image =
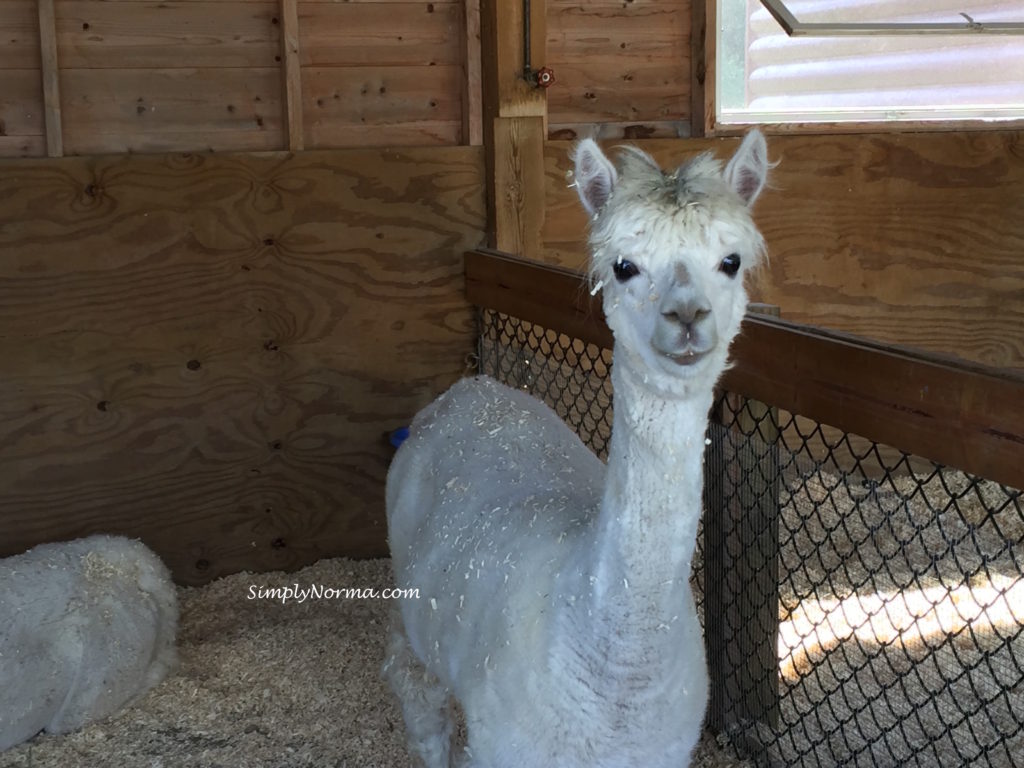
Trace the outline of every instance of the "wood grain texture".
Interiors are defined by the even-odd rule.
[[[495,207],[494,240],[498,249],[536,259],[541,251],[540,231],[544,216],[544,123],[541,117],[517,117],[513,118],[499,118],[494,121],[494,145],[495,165],[493,179],[489,179]]]
[[[54,0],[38,0],[38,11],[41,66],[40,68],[44,100],[45,131],[47,154],[51,157],[60,157],[64,153],[61,97],[59,79],[59,66],[54,5]]]
[[[462,9],[458,3],[449,2],[363,3],[308,2],[299,2],[300,14],[299,21],[303,66],[414,66],[461,65],[463,60],[462,43]]]
[[[9,69],[38,69],[40,62],[39,25],[37,3],[32,0],[7,0],[0,3],[0,70]]]
[[[280,59],[281,45],[279,3],[274,0],[195,0],[183,2],[155,0],[123,0],[116,2],[96,2],[92,0],[56,0],[58,41],[62,67],[73,69],[156,69],[182,67],[274,67]]]
[[[480,0],[465,0],[464,39],[463,47],[464,57],[463,139],[464,143],[474,146],[483,145],[483,106],[482,83],[481,39]]]
[[[369,144],[460,144],[462,124],[461,108],[462,70],[457,66],[412,67],[388,67],[338,67],[304,68],[303,73],[304,119],[307,148],[325,148]]]
[[[43,91],[38,61],[33,69],[0,69],[0,156],[43,156],[46,152],[44,126]]]
[[[691,0],[690,5],[690,120],[691,126],[690,137],[704,137],[707,132],[705,108],[707,95],[706,90],[714,91],[714,67],[710,68],[712,79],[709,83],[707,77],[709,71],[709,56],[708,39],[718,34],[714,22],[716,9],[709,7],[715,4],[716,0]],[[713,40],[709,51],[713,56],[715,48]],[[708,26],[709,14],[711,22]]]
[[[468,45],[464,1],[410,2],[320,2],[265,0],[47,0],[41,8],[55,8],[56,51],[61,67],[49,66],[52,93],[62,89],[62,99],[51,95],[49,109],[63,108],[65,150],[70,154],[181,151],[267,150],[360,146],[460,144],[474,128],[480,144],[480,122],[467,119],[474,105],[466,86]],[[0,41],[0,86],[8,85],[14,71],[40,72],[41,53],[36,3],[31,0],[0,2],[0,24],[6,30]],[[0,155],[42,154],[39,137],[18,124],[45,110],[19,83],[0,94]],[[283,30],[287,23],[294,39],[286,46]],[[307,74],[313,93],[299,81]],[[372,87],[375,99],[360,98]]]
[[[718,130],[717,117],[716,85],[717,79],[717,35],[718,23],[717,0],[705,0],[704,17],[705,32],[703,49],[704,53],[701,62],[704,70],[703,107],[703,126],[701,130],[694,129],[693,136],[709,136],[716,135]]]
[[[582,4],[568,0],[551,0],[549,4],[548,41],[548,64],[554,70],[557,82],[548,92],[549,119],[552,124],[598,122],[690,120],[690,13],[688,5],[659,0],[636,0],[632,2],[599,2]]]
[[[607,58],[578,63],[562,63],[553,68],[558,81],[549,91],[549,119],[552,124],[619,122],[626,121],[638,123],[674,120],[689,122],[689,83],[680,79],[678,72],[669,72],[662,62],[639,60],[627,63]],[[558,88],[563,80],[577,87]]]
[[[42,542],[103,531],[140,536],[167,560],[179,582],[198,583],[241,569],[293,568],[329,555],[376,556],[386,554],[382,496],[389,451],[382,434],[405,423],[462,371],[474,337],[471,312],[463,296],[462,253],[483,235],[482,150],[452,148],[431,150],[155,156],[5,161],[0,183],[0,519],[4,527],[0,557]]]
[[[69,155],[124,151],[143,152],[244,149],[249,150],[281,149],[284,145],[283,100],[280,69],[276,68],[177,68],[173,69],[90,70],[76,69],[61,71],[61,88],[64,98],[65,149]]]
[[[625,122],[605,121],[598,123],[549,123],[548,135],[550,140],[573,141],[584,138],[593,138],[599,141],[622,140],[631,141],[656,138],[690,138],[690,121],[654,121]]]
[[[285,114],[285,127],[288,149],[294,152],[304,149],[304,140],[303,113],[300,36],[298,13],[298,0],[280,0],[280,8],[283,67]]]
[[[841,136],[778,136],[769,139],[769,156],[779,162],[754,214],[768,243],[769,263],[752,282],[754,299],[779,306],[785,318],[993,365],[1024,371],[1024,221],[1019,212],[1024,193],[1024,136],[1016,131],[980,133]],[[574,191],[566,187],[569,143],[551,142],[546,147],[546,215],[543,234],[545,262],[580,268],[586,263],[583,233],[587,224]],[[737,147],[734,139],[636,142],[669,167],[698,152],[712,150],[724,158]]]
[[[525,56],[524,47],[524,20],[522,3],[497,0],[481,0],[481,46],[485,132],[489,131],[489,124],[495,117],[544,117],[546,113],[546,91],[531,85],[523,76]],[[545,29],[547,21],[546,0],[531,1],[531,67],[536,69],[546,63]]]

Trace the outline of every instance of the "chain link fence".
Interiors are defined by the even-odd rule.
[[[1024,500],[1020,491],[934,463],[730,393],[721,394],[713,411],[705,464],[705,518],[699,531],[692,582],[705,630],[712,687],[707,723],[739,755],[757,766],[818,767],[1024,768]],[[611,431],[611,351],[491,310],[480,311],[479,371],[532,393],[552,407],[600,457],[606,458]]]

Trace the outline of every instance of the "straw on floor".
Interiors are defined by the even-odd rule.
[[[389,560],[356,561],[325,560],[296,573],[236,574],[201,588],[180,588],[179,668],[163,684],[135,704],[107,720],[66,736],[41,735],[0,755],[0,768],[294,768],[406,768],[411,764],[405,749],[402,717],[379,675],[390,603],[381,599],[308,599],[304,602],[249,598],[260,587],[384,588],[392,584]],[[741,768],[748,764],[724,755],[710,738],[703,740],[694,768]]]

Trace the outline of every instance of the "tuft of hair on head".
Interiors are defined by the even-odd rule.
[[[617,150],[617,165],[621,175],[638,179],[661,180],[664,176],[662,169],[654,159],[645,151],[633,145],[618,145]]]
[[[709,152],[705,152],[688,159],[674,173],[675,183],[674,194],[679,204],[683,204],[696,198],[707,198],[722,194],[722,163]]]

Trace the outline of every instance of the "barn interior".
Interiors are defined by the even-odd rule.
[[[464,254],[486,247],[546,267],[586,270],[586,220],[568,174],[573,143],[584,137],[639,146],[667,166],[704,150],[728,157],[749,125],[723,121],[716,100],[721,0],[350,0],[5,0],[0,3],[0,540],[0,558],[38,545],[106,532],[141,539],[164,560],[181,590],[183,670],[121,719],[67,737],[43,736],[0,756],[3,766],[75,765],[405,765],[400,717],[376,676],[388,607],[378,600],[292,605],[244,599],[249,585],[321,580],[347,587],[385,586],[390,578],[383,487],[394,448],[387,438],[457,379],[478,369],[480,326],[464,275]],[[752,298],[791,322],[914,350],[1001,378],[1001,392],[1024,393],[1024,140],[1021,120],[942,119],[765,124],[774,169],[755,213],[770,258],[750,287]],[[1007,416],[997,438],[1021,451],[1024,417],[1012,396],[992,409]],[[703,766],[747,765],[709,736]],[[1024,533],[1009,542],[1015,584],[1024,583]],[[229,641],[252,644],[254,636],[268,639],[240,664]],[[774,24],[764,6],[750,0],[750,25]],[[310,676],[293,680],[284,662],[298,654]],[[1019,655],[1016,668],[1002,695],[1024,691]],[[1013,639],[1023,643],[1024,611],[1012,611]],[[1024,745],[1024,712],[1017,708],[1013,743]],[[978,3],[973,17],[1008,9],[995,1]],[[993,478],[1016,489],[1024,483],[1020,471]],[[205,701],[202,718],[188,715],[190,695]],[[338,681],[322,696],[309,688],[326,677]],[[928,10],[959,13],[959,5],[943,1]]]

